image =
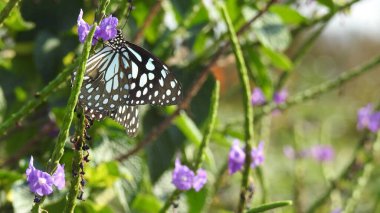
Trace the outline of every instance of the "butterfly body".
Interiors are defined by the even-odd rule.
[[[105,117],[110,117],[125,127],[129,135],[136,134],[138,127],[138,105],[150,104],[157,105],[170,105],[177,104],[181,99],[181,86],[172,73],[168,70],[167,66],[151,53],[141,47],[127,41],[123,38],[122,34],[119,30],[116,37],[106,42],[104,46],[88,59],[82,88],[79,97],[79,103],[84,107],[86,115],[91,118],[99,120]]]

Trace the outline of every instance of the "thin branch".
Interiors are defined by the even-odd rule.
[[[17,3],[21,1],[22,0],[10,0],[1,12],[0,15],[0,26],[2,25],[4,21],[9,15],[9,14]]]
[[[296,104],[301,103],[325,93],[330,91],[346,83],[354,78],[367,72],[371,70],[380,64],[380,54],[365,64],[357,68],[343,73],[339,75],[336,79],[326,82],[307,90],[300,93],[288,99],[285,103],[278,105],[274,102],[271,102],[260,110],[258,110],[257,118],[270,113],[274,110],[277,109],[283,110],[288,108]]]
[[[143,24],[135,35],[133,39],[132,38],[133,43],[139,44],[142,41],[145,29],[150,25],[158,13],[161,9],[162,4],[162,0],[157,0],[155,4],[150,10],[148,15],[145,20]]]
[[[39,92],[36,93],[34,99],[33,99],[27,103],[18,111],[14,113],[6,120],[1,124],[0,125],[0,135],[4,135],[8,129],[23,118],[30,114],[33,110],[44,102],[47,98],[49,96],[54,92],[55,92],[59,85],[66,81],[72,72],[78,64],[78,61],[77,61],[67,67],[53,80],[45,87]]]

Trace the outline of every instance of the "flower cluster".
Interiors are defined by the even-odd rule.
[[[253,106],[256,106],[263,105],[266,101],[265,97],[261,89],[257,87],[253,90],[251,97],[251,102]],[[276,104],[280,104],[285,102],[288,96],[288,93],[286,89],[282,89],[274,94],[273,99],[273,100]]]
[[[240,145],[240,141],[236,139],[235,139],[229,153],[229,160],[228,162],[229,174],[233,174],[238,171],[240,171],[243,167],[245,161],[246,155],[243,149]],[[264,144],[261,140],[257,148],[253,148],[251,152],[251,157],[252,161],[251,164],[251,168],[254,168],[260,165],[264,162]]]
[[[113,38],[117,35],[117,30],[118,20],[116,17],[112,17],[112,15],[109,16],[101,21],[99,26],[97,26],[92,43],[92,45],[96,45],[97,41],[101,39],[105,41],[109,40]],[[79,41],[82,43],[84,42],[92,26],[91,26],[83,20],[83,12],[81,9],[77,20],[78,32]]]
[[[373,106],[372,104],[368,104],[368,105],[364,107],[359,109],[357,115],[358,119],[357,128],[360,130],[366,128],[375,133],[375,132],[379,131],[380,127],[380,111],[374,111]]]
[[[53,185],[54,185],[60,190],[62,190],[65,186],[65,182],[64,165],[58,165],[56,172],[52,175],[49,174],[40,170],[36,169],[33,164],[33,157],[31,157],[28,168],[26,171],[27,180],[30,190],[35,194],[42,196],[51,194],[53,191]]]
[[[293,147],[289,146],[286,146],[283,148],[283,152],[286,157],[290,159],[297,159],[310,157],[318,162],[324,162],[331,161],[335,158],[335,153],[333,147],[329,145],[325,145],[319,144],[313,146],[309,148],[304,149],[300,151],[295,151]]]
[[[175,162],[175,168],[173,171],[172,178],[172,182],[175,186],[178,189],[184,191],[190,190],[192,187],[197,192],[201,190],[207,181],[207,174],[205,170],[203,169],[198,169],[196,173],[196,174],[188,167],[184,165],[183,166],[178,158],[177,158]]]

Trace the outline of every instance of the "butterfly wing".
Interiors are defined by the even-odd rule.
[[[121,52],[116,51],[112,48],[108,46],[105,46],[88,59],[83,83],[79,97],[79,103],[86,107],[100,112],[113,111],[117,110],[118,106],[123,105],[128,94],[128,80],[124,73],[130,72],[130,68],[127,57]]]
[[[124,106],[119,106],[117,111],[115,112],[117,113],[111,113],[110,117],[116,121],[123,126],[124,126],[129,136],[135,136],[137,132],[139,124],[138,117],[139,112],[138,111],[138,106],[134,106],[122,105]]]
[[[182,98],[180,83],[176,80],[174,75],[168,70],[167,66],[156,57],[146,50],[132,43],[126,41],[125,44],[127,54],[128,54],[131,67],[130,73],[127,73],[129,85],[129,91],[126,102],[127,105],[140,105],[144,104],[165,105],[170,105],[177,104]]]

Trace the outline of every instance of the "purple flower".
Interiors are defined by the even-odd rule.
[[[27,171],[26,169],[27,180],[29,187],[31,191],[32,192],[40,196],[48,195],[52,193],[53,191],[52,187],[53,185],[53,178],[47,173],[39,170],[34,167],[33,162],[33,157],[31,157]]]
[[[370,116],[370,117],[368,125],[368,128],[371,132],[376,133],[378,130],[379,132],[380,126],[380,112],[376,112],[374,113]]]
[[[203,187],[207,181],[207,174],[205,170],[203,169],[198,169],[197,174],[194,178],[193,181],[193,188],[198,192],[202,187],[203,189]]]
[[[318,161],[323,162],[330,161],[334,158],[335,152],[334,154],[334,149],[329,145],[315,145],[310,149],[310,153],[313,158]]]
[[[358,119],[357,128],[360,130],[368,127],[370,122],[370,118],[373,112],[373,108],[372,104],[368,104],[368,105],[359,109],[357,115]]]
[[[178,190],[190,190],[193,184],[194,174],[194,172],[190,170],[187,166],[181,165],[181,164],[178,158],[177,158],[175,162],[175,168],[173,172],[172,178],[172,182]]]
[[[117,35],[117,30],[118,20],[115,16],[113,18],[111,14],[110,16],[102,20],[99,26],[97,26],[94,35],[92,42],[92,45],[95,45],[99,39],[103,39],[105,41],[112,39]],[[84,42],[92,26],[91,26],[83,20],[83,12],[81,8],[77,21],[79,42],[83,43]]]
[[[257,87],[253,90],[251,97],[251,102],[253,106],[261,105],[265,103],[265,97],[261,89]]]
[[[229,159],[228,164],[229,170],[229,174],[232,174],[242,169],[242,167],[244,164],[246,155],[244,151],[239,145],[240,145],[240,141],[236,139],[236,140],[233,141],[233,144],[229,152]]]
[[[285,102],[288,96],[288,93],[286,89],[283,89],[275,93],[273,99],[276,104],[280,104]]]
[[[97,38],[101,38],[104,40],[109,40],[113,38],[117,35],[117,30],[118,20],[116,17],[112,17],[112,15],[110,15],[110,16],[102,20],[99,26],[99,29],[97,29],[97,34],[96,32]]]
[[[79,40],[82,44],[84,42],[90,30],[90,25],[85,22],[82,17],[83,17],[83,12],[81,8],[77,21],[78,31]]]
[[[288,145],[287,145],[283,147],[283,154],[289,159],[295,159],[296,157],[296,153],[293,147],[292,147]]]
[[[62,190],[65,186],[65,180],[64,165],[58,165],[57,169],[53,175],[52,176],[53,180],[53,184],[60,190]]]
[[[264,144],[261,140],[257,148],[253,148],[251,152],[251,156],[252,160],[251,167],[254,168],[260,165],[264,162]]]

